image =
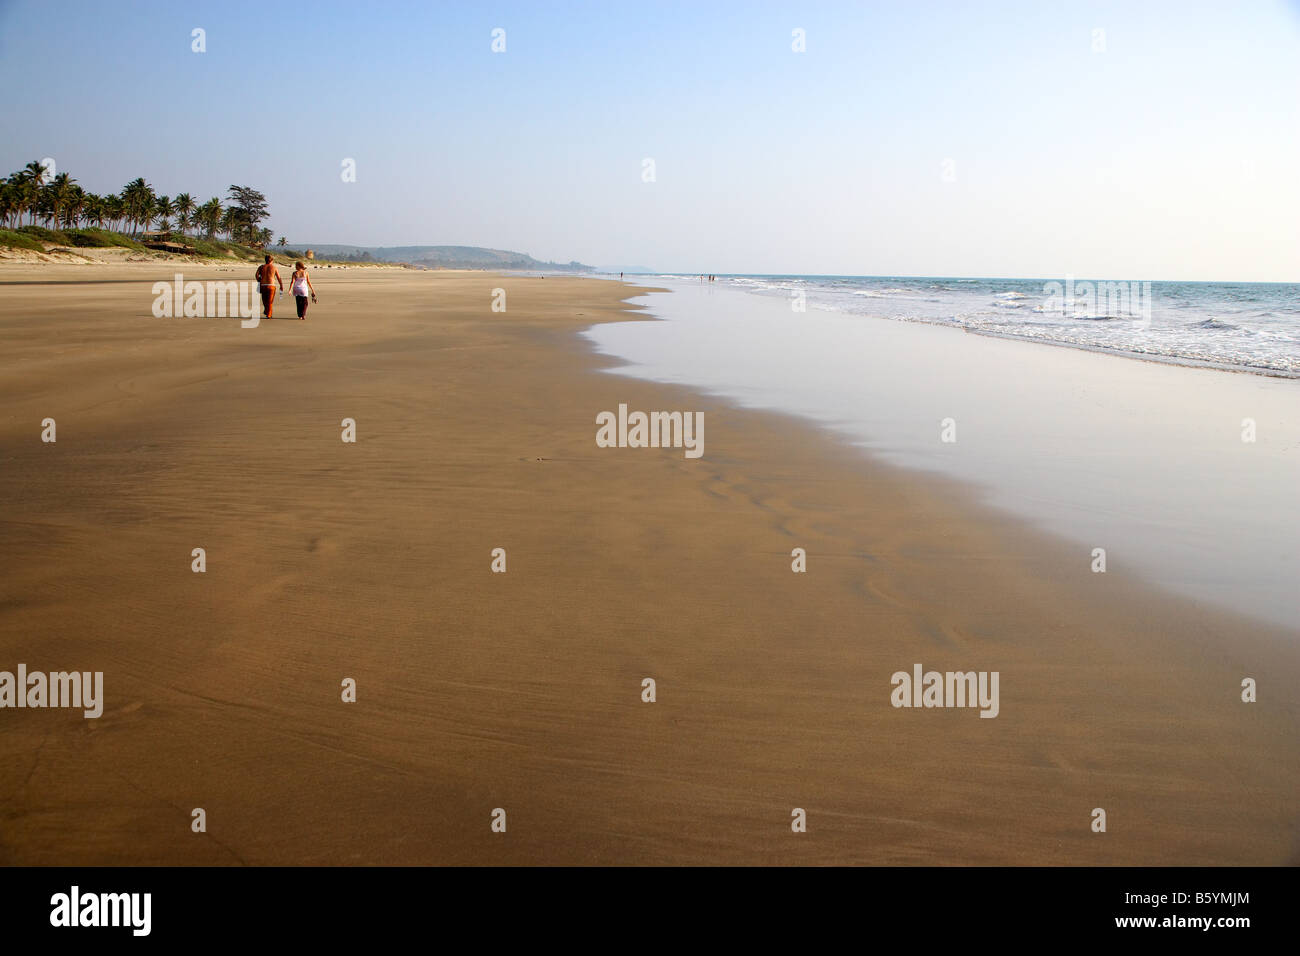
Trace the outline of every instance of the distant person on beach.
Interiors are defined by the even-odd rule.
[[[264,315],[265,319],[271,319],[273,304],[276,292],[273,282],[278,284],[280,292],[284,291],[283,283],[270,254],[266,254],[264,264],[257,269],[256,276],[259,283]]]
[[[308,306],[308,296],[313,303],[317,300],[303,261],[298,261],[295,265],[295,270],[291,276],[291,291],[296,300],[298,318],[304,321]]]

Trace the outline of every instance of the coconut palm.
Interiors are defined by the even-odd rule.
[[[142,178],[138,178],[125,186],[121,195],[125,210],[126,220],[138,231],[138,226],[144,224],[146,228],[153,215],[154,197],[153,188]]]
[[[29,224],[34,224],[40,193],[41,184],[46,172],[46,167],[39,161],[28,162],[23,169],[13,174],[10,179],[15,191],[16,211],[17,221],[20,225],[24,213],[29,214]]]
[[[216,196],[199,205],[189,193],[178,194],[174,199],[156,195],[152,186],[142,177],[129,182],[119,193],[102,196],[87,192],[66,173],[53,175],[44,163],[36,160],[0,180],[0,226],[16,228],[42,222],[53,228],[75,228],[92,225],[134,235],[154,225],[169,232],[173,222],[183,235],[202,229],[208,240],[222,232],[232,241],[269,247],[275,238],[269,228],[259,228],[260,222],[268,216],[264,194],[248,186],[232,186],[229,206]],[[288,239],[281,237],[278,245],[284,249]]]
[[[68,173],[62,172],[48,180],[42,188],[45,197],[49,218],[56,227],[62,222],[61,215],[72,202],[75,195],[75,181],[71,179]]]
[[[42,161],[32,161],[27,164],[20,173],[21,177],[19,181],[24,209],[29,213],[29,224],[34,225],[40,198],[40,191],[43,183],[47,176],[48,170]]]
[[[197,213],[198,220],[205,230],[206,238],[211,240],[217,232],[223,218],[223,211],[221,202],[219,198],[214,197],[198,208]]]
[[[79,185],[72,185],[60,208],[64,227],[75,229],[79,227],[81,218],[87,202],[87,194]]]
[[[12,177],[7,177],[0,185],[0,221],[6,226],[11,225],[11,221],[18,213],[18,191]]]
[[[193,221],[193,216],[197,207],[189,193],[181,193],[173,200],[173,210],[177,217],[178,227],[184,235]]]
[[[50,227],[53,214],[52,193],[48,186],[39,188],[36,195],[33,219],[38,219],[45,224],[46,228]]]
[[[237,210],[233,207],[226,207],[222,212],[220,223],[220,227],[230,241],[234,242],[240,225],[240,219]]]
[[[156,197],[152,205],[151,218],[156,223],[159,230],[165,232],[169,229],[169,219],[173,211],[173,205],[171,200],[167,195]]]
[[[122,224],[125,216],[125,208],[123,200],[120,195],[110,195],[104,198],[104,204],[106,216],[111,225],[115,228]]]
[[[105,198],[94,194],[87,194],[85,208],[85,214],[88,224],[92,223],[98,228],[102,229],[109,214],[109,207]]]
[[[79,212],[81,204],[84,200],[84,190],[66,173],[59,173],[54,179],[54,198],[58,205],[59,211],[56,215],[56,219],[60,214],[66,219],[70,215],[75,216]]]

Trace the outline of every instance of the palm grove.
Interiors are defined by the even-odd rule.
[[[170,233],[175,231],[184,236],[194,233],[210,240],[223,235],[228,241],[263,248],[272,243],[272,231],[260,225],[269,215],[265,195],[249,186],[230,186],[225,204],[217,196],[198,204],[188,192],[172,197],[157,194],[152,186],[140,177],[129,183],[118,194],[98,195],[85,190],[65,172],[50,175],[44,163],[33,161],[0,182],[0,223],[15,228],[40,222],[49,228],[78,228],[89,226],[137,235],[142,229]]]

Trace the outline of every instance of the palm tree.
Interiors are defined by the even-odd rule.
[[[88,224],[92,223],[98,228],[102,229],[109,214],[109,206],[104,197],[92,194],[87,194],[85,208],[85,213]]]
[[[221,217],[220,226],[221,230],[225,233],[230,241],[234,242],[240,222],[238,214],[234,207],[228,207],[223,210]]]
[[[123,188],[122,197],[127,221],[133,226],[144,224],[146,228],[153,215],[154,197],[153,188],[142,178],[138,178]]]
[[[189,193],[180,193],[173,202],[173,209],[178,218],[178,226],[184,235],[192,222],[192,217],[197,207]]]
[[[170,197],[164,195],[156,198],[153,211],[155,219],[158,221],[158,227],[161,232],[169,232],[170,226],[169,220],[174,210],[174,206]]]
[[[147,230],[152,220],[156,198],[152,185],[138,178],[132,185],[133,210],[132,215],[137,226]]]
[[[49,228],[53,214],[52,193],[48,185],[39,189],[37,193],[33,219],[38,218]]]
[[[216,196],[199,205],[189,192],[179,194],[173,199],[156,195],[153,188],[142,176],[128,183],[119,193],[102,196],[85,191],[67,172],[54,175],[41,161],[33,161],[6,177],[0,177],[0,226],[16,228],[41,222],[52,228],[78,229],[84,225],[136,235],[155,224],[170,232],[173,216],[182,236],[201,229],[209,240],[223,232],[231,241],[268,248],[275,238],[270,229],[259,225],[268,216],[264,194],[247,186],[231,187],[231,202],[227,206]],[[282,250],[288,245],[286,236],[277,241]]]
[[[21,193],[22,208],[19,213],[20,217],[23,210],[28,211],[30,215],[29,224],[34,225],[38,206],[40,199],[40,190],[48,171],[46,166],[40,161],[31,161],[17,175],[21,177],[18,182]]]
[[[124,224],[125,210],[124,202],[121,196],[117,195],[110,195],[104,198],[104,203],[107,220],[116,228],[120,224]]]
[[[62,215],[65,228],[79,228],[81,218],[87,202],[87,194],[78,184],[70,187],[70,192],[62,207]]]
[[[20,226],[24,212],[30,214],[29,224],[35,224],[35,208],[39,199],[41,181],[46,169],[38,160],[29,163],[21,170],[11,175],[9,181],[14,191],[16,222]]]
[[[223,211],[221,202],[219,198],[214,197],[198,208],[197,213],[198,220],[202,225],[205,231],[207,239],[211,240],[219,228],[223,218]]]
[[[134,226],[133,215],[138,199],[132,195],[133,184],[128,184],[116,197],[118,201],[121,214],[121,224],[123,231]]]
[[[0,182],[0,220],[5,226],[9,226],[13,217],[19,213],[18,196],[18,190],[11,176]]]
[[[42,197],[48,216],[48,220],[56,227],[61,223],[60,213],[73,198],[73,182],[68,173],[64,172],[56,175],[42,186]]]

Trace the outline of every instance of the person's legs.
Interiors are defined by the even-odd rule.
[[[264,313],[264,317],[270,319],[272,316],[272,309],[274,297],[274,286],[264,285],[261,288],[261,295]]]
[[[308,296],[300,295],[296,295],[297,314],[299,319],[305,319],[305,315],[308,307]]]

